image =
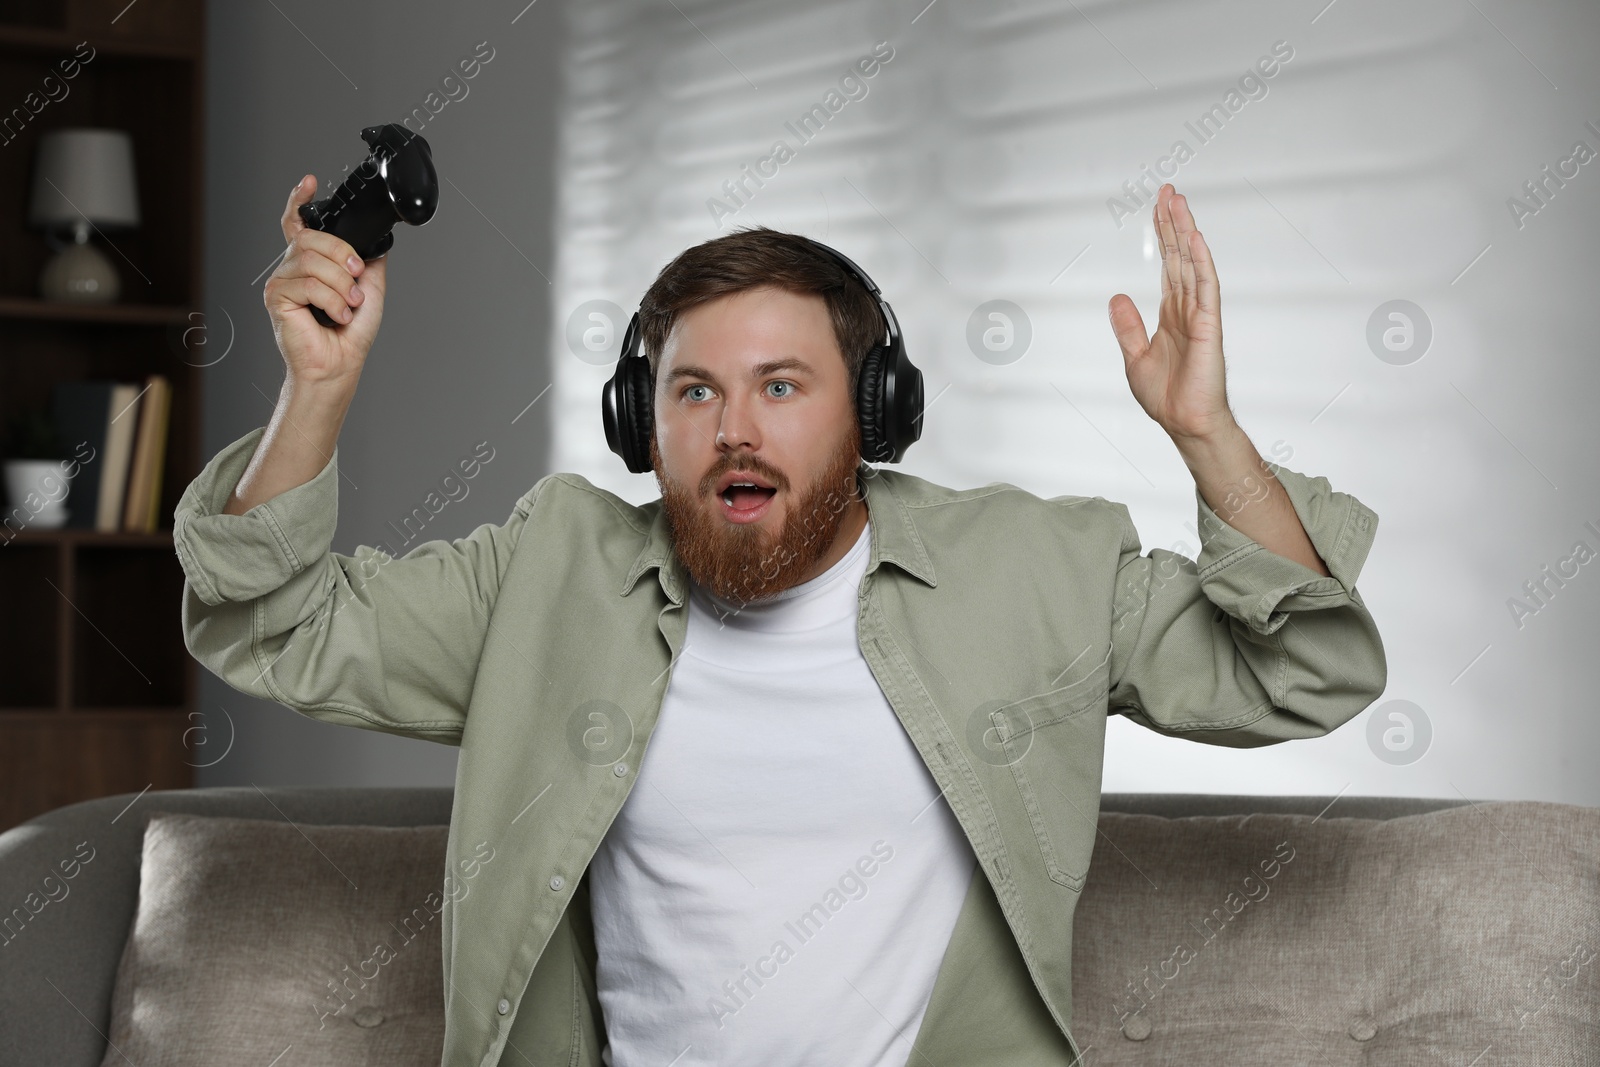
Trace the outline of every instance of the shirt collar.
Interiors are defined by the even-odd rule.
[[[863,461],[857,468],[858,479],[865,488],[870,521],[871,552],[866,573],[871,574],[881,562],[891,562],[931,587],[937,587],[935,572],[908,507],[897,490],[897,484],[903,475],[897,471],[873,467]],[[619,595],[628,596],[645,570],[656,567],[661,588],[674,604],[682,605],[687,578],[685,567],[672,550],[662,501],[658,498],[640,508],[651,520],[644,544],[625,577]]]

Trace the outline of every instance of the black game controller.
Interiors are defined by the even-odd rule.
[[[427,223],[435,213],[438,200],[438,183],[429,145],[424,138],[395,123],[362,128],[360,136],[372,149],[366,159],[341,183],[331,196],[299,206],[299,215],[308,227],[333,234],[349,243],[363,260],[381,257],[393,246],[392,228],[396,221],[418,226]],[[339,325],[319,306],[309,306],[317,322],[328,327]]]

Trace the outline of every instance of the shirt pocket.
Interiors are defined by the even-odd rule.
[[[1074,682],[998,707],[990,716],[1005,753],[1048,878],[1077,893],[1084,884],[1096,837],[1101,790],[1110,651]]]

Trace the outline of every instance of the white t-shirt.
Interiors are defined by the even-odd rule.
[[[599,994],[609,1046],[604,1061],[616,1067],[825,1064],[835,1067],[901,1067],[906,1064],[976,863],[970,844],[860,653],[857,633],[858,589],[869,560],[870,526],[836,566],[770,601],[736,609],[691,581],[687,634],[637,780],[589,867]]]

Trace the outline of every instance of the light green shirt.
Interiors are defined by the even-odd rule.
[[[858,640],[867,664],[970,841],[979,861],[915,1046],[943,1067],[1006,1064],[1071,1064],[1072,921],[1096,837],[1106,716],[1117,713],[1165,735],[1240,748],[1324,735],[1359,714],[1386,688],[1386,658],[1375,624],[1354,587],[1376,531],[1377,514],[1327,482],[1280,467],[1276,473],[1331,577],[1271,552],[1223,522],[1195,489],[1201,545],[1197,561],[1161,548],[1143,554],[1126,506],[1097,496],[1039,497],[1005,482],[958,491],[892,468],[859,467],[871,520],[871,556],[859,590]],[[472,887],[442,911],[446,1067],[558,1062],[598,1066],[603,1036],[585,872],[642,764],[686,632],[686,574],[671,548],[659,499],[637,507],[571,472],[541,477],[500,524],[483,524],[463,538],[419,543],[398,558],[371,546],[331,553],[338,503],[338,452],[316,477],[240,515],[220,514],[265,430],[258,427],[220,451],[186,489],[175,514],[174,542],[186,579],[182,619],[189,652],[232,687],[322,721],[460,746],[448,848],[449,873]],[[598,708],[626,737],[608,735],[602,762],[584,737]]]

